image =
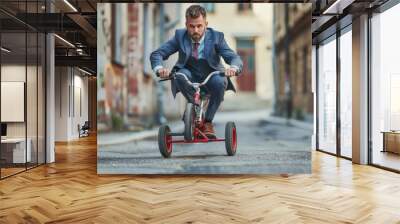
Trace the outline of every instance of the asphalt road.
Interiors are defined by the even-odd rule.
[[[126,143],[102,146],[98,147],[98,173],[101,174],[272,174],[295,173],[311,173],[311,140],[312,130],[293,126],[288,126],[283,123],[267,121],[263,119],[257,119],[255,120],[239,120],[236,124],[238,136],[238,148],[235,156],[227,156],[224,142],[200,144],[174,144],[171,158],[166,159],[162,157],[159,151],[156,136],[154,137]],[[222,120],[215,125],[218,137],[224,137],[225,121]]]

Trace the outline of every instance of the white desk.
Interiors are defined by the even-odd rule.
[[[30,138],[27,138],[27,146],[26,155],[25,152],[25,138],[7,138],[3,139],[2,137],[1,142],[1,144],[6,146],[7,147],[12,146],[12,155],[13,159],[12,162],[15,163],[20,163],[31,162],[31,143],[32,143]],[[27,161],[24,160],[27,158]]]

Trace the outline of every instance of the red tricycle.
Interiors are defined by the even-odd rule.
[[[209,74],[204,81],[200,83],[192,82],[183,74],[178,72],[172,72],[169,78],[159,80],[162,81],[174,79],[177,76],[183,76],[186,81],[195,89],[194,96],[194,103],[187,102],[183,118],[184,122],[184,129],[183,133],[175,133],[171,131],[168,125],[163,125],[159,128],[158,139],[159,150],[163,157],[167,158],[171,156],[173,143],[189,144],[194,143],[225,142],[225,147],[228,155],[231,156],[235,155],[237,148],[237,136],[235,122],[227,122],[225,126],[225,138],[209,138],[200,130],[203,130],[205,112],[209,101],[209,94],[201,87],[204,86],[213,75],[224,75],[224,72],[216,71]],[[183,136],[183,139],[173,139],[173,136]]]

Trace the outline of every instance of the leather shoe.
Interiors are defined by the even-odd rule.
[[[205,135],[209,138],[215,139],[216,137],[216,136],[213,125],[211,122],[207,122],[205,123],[204,124],[204,129],[203,131]]]

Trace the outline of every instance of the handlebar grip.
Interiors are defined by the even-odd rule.
[[[174,79],[174,73],[172,73],[174,72],[170,73],[168,78],[164,78],[159,80],[159,82],[167,81],[170,80]],[[157,71],[156,73],[157,77],[160,77],[160,75]]]
[[[170,77],[169,78],[161,79],[158,81],[161,82],[171,80],[174,78]]]
[[[160,74],[158,70],[155,72],[155,73],[157,77],[160,77]],[[173,76],[173,72],[171,71],[169,75],[169,79],[171,79]]]
[[[234,76],[239,76],[241,72],[240,71],[236,71]],[[224,75],[225,75],[225,72],[222,72],[219,74]]]

